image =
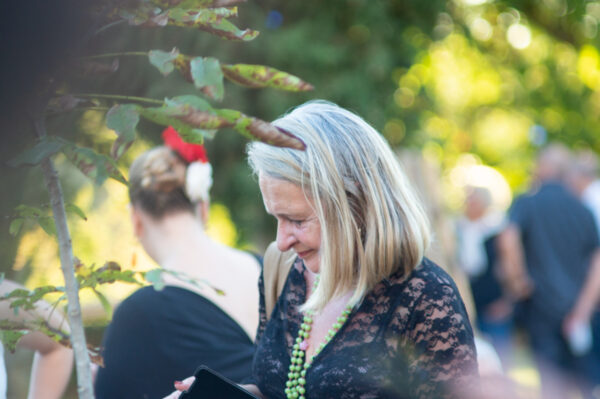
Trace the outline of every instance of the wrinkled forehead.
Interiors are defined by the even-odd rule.
[[[303,215],[310,212],[314,212],[314,205],[311,197],[306,195],[301,186],[285,180],[264,175],[259,175],[259,184],[265,207],[268,213],[276,216],[281,215],[291,216],[292,215]]]

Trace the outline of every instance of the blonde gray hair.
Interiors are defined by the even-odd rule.
[[[257,142],[248,145],[249,163],[256,174],[283,180],[300,186],[308,199],[312,199],[321,228],[320,261],[320,284],[302,308],[320,310],[330,300],[352,290],[354,294],[350,300],[352,304],[358,303],[374,285],[400,269],[406,275],[419,265],[430,240],[429,223],[421,203],[408,181],[396,157],[383,137],[359,116],[334,104],[323,101],[311,101],[296,108],[290,113],[274,121],[274,125],[295,135],[305,142],[307,149],[303,151],[276,147]]]

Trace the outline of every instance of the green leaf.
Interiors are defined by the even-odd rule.
[[[255,139],[251,133],[249,128],[252,122],[252,118],[242,114],[236,121],[234,127],[234,128],[237,132],[250,139]]]
[[[113,308],[109,301],[108,300],[105,295],[95,289],[92,289],[98,298],[106,314],[108,319],[111,320],[112,318],[113,312]]]
[[[209,111],[214,112],[214,108],[210,104],[209,102],[202,98],[194,95],[183,95],[181,96],[177,96],[170,99],[165,99],[165,104],[172,107],[181,106],[189,106],[193,108],[198,110]]]
[[[9,228],[9,232],[12,236],[16,236],[19,232],[22,226],[25,219],[21,218],[14,218],[10,224]]]
[[[120,10],[119,14],[123,19],[127,20],[130,25],[145,27],[162,27],[167,25],[168,21],[168,12],[164,12],[148,3],[139,2],[134,9],[128,10]]]
[[[18,315],[21,308],[25,309],[26,310],[30,310],[34,309],[34,306],[28,298],[21,298],[23,299],[18,299],[11,302],[10,307],[15,315]]]
[[[169,10],[169,25],[193,27],[229,40],[239,40],[246,41],[253,40],[260,32],[249,29],[241,30],[225,18],[237,15],[237,10],[233,8],[201,9],[190,9],[186,10],[177,8]]]
[[[222,100],[224,95],[223,74],[219,62],[216,58],[206,57],[207,58],[197,57],[190,60],[190,70],[194,85],[210,98],[218,100]]]
[[[0,330],[0,339],[5,347],[12,353],[14,353],[19,340],[29,331],[25,330]]]
[[[21,288],[17,288],[6,294],[2,297],[2,299],[23,298],[29,297],[31,293],[31,291],[27,289]]]
[[[21,204],[16,207],[15,206],[15,211],[20,217],[29,218],[37,218],[44,214],[45,212],[40,208],[22,204]]]
[[[109,177],[114,179],[124,184],[127,184],[126,180],[119,170],[114,160],[106,155],[97,153],[90,148],[80,147],[66,141],[62,151],[69,161],[79,169],[85,175],[94,180],[96,184],[100,185]]]
[[[7,164],[12,167],[25,166],[31,166],[39,164],[46,158],[60,151],[63,145],[61,142],[49,137],[46,137],[38,142],[34,147],[25,151],[8,161]]]
[[[240,64],[230,65],[221,64],[221,68],[223,73],[227,79],[244,86],[254,88],[261,88],[268,87],[291,91],[304,91],[313,90],[313,86],[297,77],[277,69],[261,65]]]
[[[236,4],[242,3],[247,0],[151,0],[151,3],[155,5],[164,9],[167,8],[176,7],[185,9],[190,8],[199,8],[222,7],[230,7]]]
[[[101,267],[97,269],[94,269],[94,265],[88,266],[85,265],[80,262],[76,265],[76,275],[80,284],[80,288],[88,288],[95,289],[100,284],[110,284],[118,281],[142,285],[142,283],[136,279],[136,272],[129,270],[122,270],[121,266],[116,262],[112,261],[108,261]]]
[[[87,221],[87,218],[84,212],[76,205],[71,203],[67,203],[65,206],[65,210],[70,213],[74,213],[75,214],[85,221]]]
[[[131,145],[135,139],[136,135],[135,129],[139,121],[139,112],[140,106],[133,104],[119,104],[112,107],[106,114],[106,123],[107,127],[114,130],[118,136],[113,145],[111,152],[111,156],[115,159],[119,159]]]
[[[221,21],[209,24],[203,27],[197,27],[200,29],[225,39],[232,40],[250,41],[254,39],[258,36],[259,32],[251,29],[247,29],[241,30],[236,26],[228,20],[222,19]]]
[[[151,50],[148,55],[150,63],[153,65],[165,76],[169,75],[173,71],[175,67],[174,61],[176,60],[179,55],[179,52],[177,48],[173,48],[171,52],[167,52],[159,50]]]
[[[152,122],[165,126],[173,126],[185,141],[202,145],[204,138],[213,138],[217,129],[213,125],[201,126],[192,126],[180,119],[194,110],[202,110],[214,115],[214,110],[207,101],[197,96],[191,95],[184,95],[165,100],[165,106],[161,107],[147,108],[141,110],[141,115]]]
[[[172,126],[186,142],[198,144],[203,144],[205,136],[206,137],[212,138],[215,134],[209,130],[199,129],[193,127],[181,121],[178,117],[178,113],[174,113],[173,110],[166,108],[147,108],[142,111],[142,116],[153,122],[163,126]]]
[[[236,7],[227,8],[223,7],[209,9],[203,8],[187,7],[179,6],[169,10],[169,19],[174,23],[189,23],[185,26],[195,26],[192,24],[201,22],[206,23],[212,23],[221,21],[225,18],[236,17],[239,15]]]
[[[240,111],[229,109],[219,109],[215,110],[217,115],[232,124],[236,124],[238,120],[244,116]]]
[[[50,293],[62,292],[65,290],[61,287],[59,287],[51,285],[48,285],[44,286],[36,287],[33,291],[32,290],[29,297],[31,302],[34,303],[42,299],[46,295]]]
[[[164,271],[163,269],[152,269],[152,270],[145,272],[144,276],[147,281],[153,285],[155,290],[159,291],[163,289],[165,285],[165,283],[162,277],[162,275]]]
[[[56,236],[56,229],[55,225],[54,220],[53,218],[49,216],[44,216],[46,217],[39,217],[38,222],[42,228],[47,234],[52,236]]]
[[[28,310],[34,309],[36,302],[42,299],[46,295],[50,293],[64,292],[64,288],[49,285],[47,286],[42,286],[38,287],[32,291],[26,289],[18,288],[13,290],[4,296],[0,298],[0,300],[8,300],[10,303],[9,307],[13,310],[14,314],[17,314],[21,308]],[[1,323],[4,320],[0,320]]]

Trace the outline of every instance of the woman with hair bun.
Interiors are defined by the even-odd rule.
[[[130,168],[129,189],[132,222],[135,234],[150,257],[165,270],[206,282],[224,292],[224,296],[207,286],[201,287],[163,273],[166,286],[160,291],[147,287],[139,289],[118,306],[103,339],[103,354],[105,367],[99,369],[95,385],[96,398],[117,399],[157,398],[167,394],[173,389],[173,381],[193,373],[200,364],[206,365],[234,381],[240,381],[249,374],[253,353],[253,341],[258,323],[258,283],[260,264],[252,255],[215,242],[206,235],[204,228],[209,215],[209,191],[212,183],[211,170],[203,146],[184,143],[173,128],[169,128],[162,134],[166,145],[149,150],[136,159]]]
[[[458,289],[449,275],[424,256],[432,234],[423,207],[388,144],[379,133],[357,115],[328,102],[314,101],[303,105],[273,122],[274,126],[295,136],[305,143],[306,151],[275,147],[255,141],[248,146],[249,161],[257,176],[266,210],[278,220],[276,242],[266,251],[264,271],[268,270],[273,251],[291,259],[285,282],[272,310],[267,310],[266,301],[270,296],[267,273],[263,273],[259,285],[261,292],[260,323],[251,376],[243,387],[257,396],[269,399],[375,399],[388,398],[401,399],[480,398],[477,361],[472,329]],[[178,388],[185,389],[193,381],[190,377]],[[177,398],[179,393],[174,391],[168,398]]]

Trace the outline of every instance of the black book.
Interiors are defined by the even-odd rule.
[[[195,373],[195,381],[187,391],[182,392],[179,399],[259,399],[259,398],[242,388],[237,384],[205,366],[200,366]]]

